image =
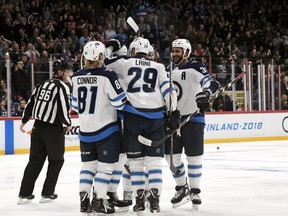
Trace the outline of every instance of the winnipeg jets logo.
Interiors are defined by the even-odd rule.
[[[179,101],[181,98],[183,94],[183,91],[181,86],[177,81],[173,81],[174,87],[176,89],[177,95],[177,100]]]

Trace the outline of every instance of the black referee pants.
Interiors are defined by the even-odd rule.
[[[36,119],[33,128],[31,137],[31,141],[29,161],[25,169],[23,177],[21,184],[19,195],[23,196],[27,196],[32,195],[34,189],[35,183],[42,169],[45,162],[47,155],[48,157],[48,167],[45,180],[42,191],[42,195],[50,195],[54,194],[55,188],[58,178],[59,174],[64,162],[64,146],[65,148],[64,139],[64,133],[62,125],[51,124],[47,123],[37,120]]]

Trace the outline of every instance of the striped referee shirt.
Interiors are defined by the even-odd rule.
[[[69,99],[70,91],[68,86],[59,78],[53,77],[53,78],[41,84],[35,88],[32,94],[27,103],[22,116],[22,123],[28,122],[31,116],[35,119],[45,122],[53,124],[64,124],[70,127],[71,121],[69,111]]]

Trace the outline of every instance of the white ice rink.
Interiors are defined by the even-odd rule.
[[[193,211],[192,206],[190,202],[176,209],[172,209],[170,200],[174,193],[175,183],[165,162],[163,172],[163,192],[160,201],[161,211],[158,215],[173,216],[268,216],[288,216],[288,140],[286,141],[253,142],[239,143],[215,144],[205,145],[205,153],[203,166],[202,185],[202,191],[201,196],[203,204],[200,206],[198,211]],[[25,205],[17,206],[17,198],[24,169],[28,161],[28,155],[12,155],[0,156],[0,216],[74,216],[81,215],[79,211],[78,182],[78,177],[81,164],[80,159],[79,152],[66,152],[65,157],[65,162],[60,174],[56,190],[59,196],[57,200],[51,203],[41,204],[39,203],[43,181],[46,170],[46,166],[44,167],[36,183],[34,193],[36,197],[32,203]],[[131,215],[137,215],[131,211],[128,213],[117,214],[122,216]],[[119,194],[122,199],[122,189],[120,185]],[[153,215],[146,210],[145,215]]]

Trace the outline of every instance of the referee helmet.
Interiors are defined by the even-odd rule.
[[[57,70],[62,70],[62,71],[66,70],[70,70],[72,69],[69,63],[65,62],[64,60],[58,59],[54,61],[53,66],[53,71],[55,74],[59,71]]]

